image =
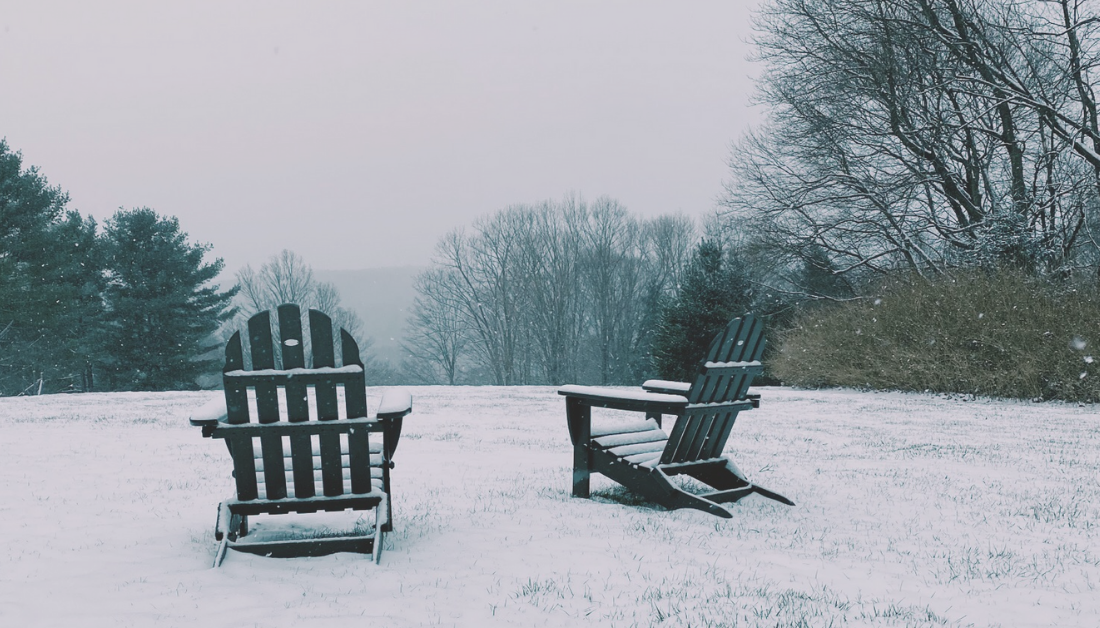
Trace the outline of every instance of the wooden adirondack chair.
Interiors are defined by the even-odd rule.
[[[236,495],[220,504],[215,536],[220,543],[213,566],[218,567],[229,549],[276,557],[321,555],[344,551],[372,553],[375,562],[379,561],[384,532],[392,530],[390,471],[404,416],[411,412],[411,396],[398,390],[384,395],[376,416],[368,416],[363,364],[355,340],[342,328],[339,335],[341,363],[338,367],[332,325],[330,317],[313,309],[308,314],[312,366],[307,368],[301,313],[298,305],[286,304],[277,307],[277,340],[273,340],[271,312],[258,312],[247,323],[252,365],[247,370],[240,332],[236,332],[227,343],[223,374],[224,396],[193,413],[190,423],[202,427],[203,436],[225,440],[233,460]],[[375,525],[371,534],[258,542],[247,539],[249,515],[349,510],[375,510]],[[276,365],[276,350],[281,358],[281,366]]]
[[[621,391],[589,386],[563,386],[558,393],[566,397],[568,427],[574,448],[573,496],[589,497],[591,472],[598,472],[668,508],[696,508],[728,519],[733,515],[720,504],[738,501],[752,492],[793,506],[789,499],[751,483],[723,451],[738,413],[759,406],[759,396],[747,392],[753,377],[761,372],[760,357],[765,346],[761,323],[750,314],[732,321],[712,342],[693,383],[652,380],[645,383],[640,391]],[[593,428],[591,420],[592,406],[645,413],[646,420]],[[668,477],[686,473],[714,490],[700,494],[689,493],[670,481]],[[661,428],[661,417],[666,414],[678,417],[669,434]]]

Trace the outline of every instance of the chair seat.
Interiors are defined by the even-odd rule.
[[[321,511],[337,511],[349,509],[371,509],[386,499],[386,494],[379,485],[372,481],[372,491],[359,494],[345,494],[337,496],[316,496],[300,499],[291,497],[275,500],[269,500],[265,498],[244,501],[234,498],[226,500],[225,504],[232,513],[244,515],[267,514],[280,514],[290,512],[298,512],[305,513]]]
[[[596,448],[604,450],[636,466],[651,468],[658,464],[668,441],[668,435],[657,424],[655,420],[649,420],[616,425],[592,426],[592,445]]]

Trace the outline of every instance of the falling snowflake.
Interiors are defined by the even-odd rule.
[[[1082,338],[1075,336],[1070,342],[1070,346],[1072,349],[1080,351],[1085,349],[1088,343]]]

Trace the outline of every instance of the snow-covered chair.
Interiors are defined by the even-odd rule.
[[[566,398],[568,428],[574,448],[573,496],[589,497],[591,472],[598,472],[670,509],[695,508],[729,519],[733,515],[720,504],[734,502],[754,492],[792,506],[791,500],[751,483],[723,451],[738,413],[759,406],[759,396],[747,394],[753,377],[761,372],[760,358],[765,345],[761,322],[750,314],[734,320],[713,340],[693,383],[648,380],[639,391],[626,391],[586,386],[562,386],[558,392]],[[646,420],[592,427],[591,415],[592,407],[598,407],[646,413]],[[669,480],[669,476],[682,474],[695,478],[713,490],[694,495]],[[666,414],[678,417],[669,434],[661,428],[661,416]]]
[[[376,563],[381,553],[383,533],[392,530],[390,471],[404,416],[411,412],[411,396],[394,390],[384,396],[375,417],[368,416],[364,371],[357,344],[349,333],[340,328],[339,347],[334,341],[332,319],[315,309],[308,312],[310,367],[306,366],[306,348],[300,308],[292,303],[278,306],[274,340],[270,311],[259,312],[247,324],[251,363],[246,366],[240,331],[228,340],[223,374],[224,396],[197,410],[190,418],[191,425],[202,427],[203,436],[225,440],[233,460],[236,495],[220,504],[215,536],[220,542],[213,566],[218,567],[229,549],[276,557],[319,555],[348,551],[372,554]],[[265,540],[247,539],[249,515],[349,510],[375,510],[375,522],[371,532],[338,536]],[[341,359],[337,366],[337,348]]]

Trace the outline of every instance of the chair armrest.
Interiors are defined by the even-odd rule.
[[[685,382],[681,382],[662,380],[648,380],[642,384],[642,389],[648,392],[686,395],[692,384]],[[754,408],[759,408],[760,402],[760,394],[749,393],[744,397],[751,402]]]
[[[655,412],[666,414],[679,414],[688,404],[687,398],[681,395],[673,395],[642,391],[619,390],[590,386],[567,385],[559,388],[558,393],[568,398],[580,400],[584,405],[632,411]]]
[[[223,395],[219,396],[200,406],[193,411],[189,418],[190,425],[198,427],[214,427],[228,419],[225,399]]]
[[[646,391],[651,392],[667,394],[684,395],[690,390],[691,384],[687,382],[660,380],[648,380],[642,384],[642,389]]]
[[[401,390],[389,390],[384,392],[377,413],[377,417],[381,419],[391,419],[403,417],[411,412],[412,401],[411,396],[408,392]]]

